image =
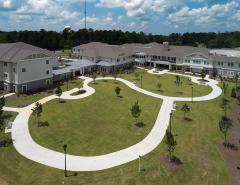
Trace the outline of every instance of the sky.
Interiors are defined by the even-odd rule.
[[[87,0],[87,28],[110,30],[113,29],[127,31],[132,31],[167,35],[171,33],[200,32],[211,32],[240,31],[240,0]],[[42,29],[59,31],[63,30],[64,26],[70,26],[74,30],[84,28],[84,0],[0,0],[0,30],[4,31],[23,30],[38,30]]]

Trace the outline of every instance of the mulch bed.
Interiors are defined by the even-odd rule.
[[[0,185],[8,185],[8,184],[5,179],[4,180],[1,176],[0,179]]]
[[[240,105],[239,105],[237,100],[236,99],[232,99],[233,103],[233,110],[232,112],[228,114],[228,116],[233,122],[232,126],[229,131],[228,138],[228,142],[229,142],[227,146],[223,146],[225,145],[221,143],[219,146],[219,148],[226,162],[227,163],[232,185],[239,185],[240,183],[240,133],[240,125],[239,121],[240,117]]]
[[[86,93],[86,91],[84,90],[80,90],[76,92],[71,94],[71,96],[81,95],[82,94]]]
[[[171,161],[169,157],[162,157],[160,160],[161,164],[168,170],[166,171],[173,172],[174,172],[180,169],[183,164],[176,156],[174,161]]]

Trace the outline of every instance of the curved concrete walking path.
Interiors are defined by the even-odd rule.
[[[98,156],[81,156],[67,155],[67,169],[71,171],[96,171],[110,168],[121,165],[134,160],[138,159],[139,155],[144,156],[156,148],[161,142],[168,127],[171,112],[175,101],[192,101],[192,98],[169,97],[150,92],[140,88],[134,84],[126,80],[119,78],[116,79],[136,91],[163,100],[163,102],[155,123],[149,134],[140,142],[134,145],[122,150],[104,155]],[[29,132],[28,123],[29,118],[32,113],[31,109],[36,105],[32,104],[21,109],[4,107],[4,111],[15,111],[19,113],[13,123],[12,130],[12,138],[14,141],[14,146],[19,153],[25,157],[33,161],[52,167],[64,170],[64,154],[62,153],[51,150],[37,144],[32,138]],[[83,89],[86,90],[86,93],[78,96],[71,96],[71,94],[79,90],[78,88],[63,93],[61,97],[63,99],[80,99],[92,95],[96,90],[87,85],[93,81],[91,78],[83,77],[84,81]],[[209,81],[208,85],[212,87],[213,91],[208,95],[201,97],[195,97],[193,101],[207,101],[218,97],[222,93],[221,89],[217,86],[218,82],[214,80],[208,79]],[[58,98],[56,95],[52,95],[38,101],[43,104],[51,100]],[[188,76],[193,80],[197,82],[195,77]],[[102,77],[95,80],[102,80]],[[112,78],[104,78],[105,79],[114,79]]]

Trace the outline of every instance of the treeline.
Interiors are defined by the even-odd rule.
[[[62,32],[39,30],[41,31],[24,31],[0,32],[0,43],[19,42],[19,41],[24,42],[44,48],[51,50],[68,49],[74,46],[90,42],[103,42],[117,45],[127,43],[149,43],[153,42],[162,43],[166,41],[173,45],[201,46],[211,48],[233,48],[240,47],[240,32],[234,32],[216,33],[212,32],[208,33],[187,33],[181,34],[177,33],[173,33],[167,36],[163,35],[158,35],[146,34],[142,32],[126,32],[114,30],[105,30],[81,29],[77,31],[68,31],[66,30]]]

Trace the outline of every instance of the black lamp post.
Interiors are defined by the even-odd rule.
[[[63,146],[65,157],[65,177],[67,177],[67,173],[66,164],[66,158],[67,148],[67,144],[64,144]]]
[[[170,120],[169,124],[170,128],[170,132],[171,134],[172,127],[171,123],[172,124],[171,122],[172,120],[172,115],[173,115],[171,111],[170,116]]]
[[[192,91],[192,104],[193,102],[193,86],[191,87]]]
[[[142,87],[142,80],[143,76],[141,74],[141,89]]]

